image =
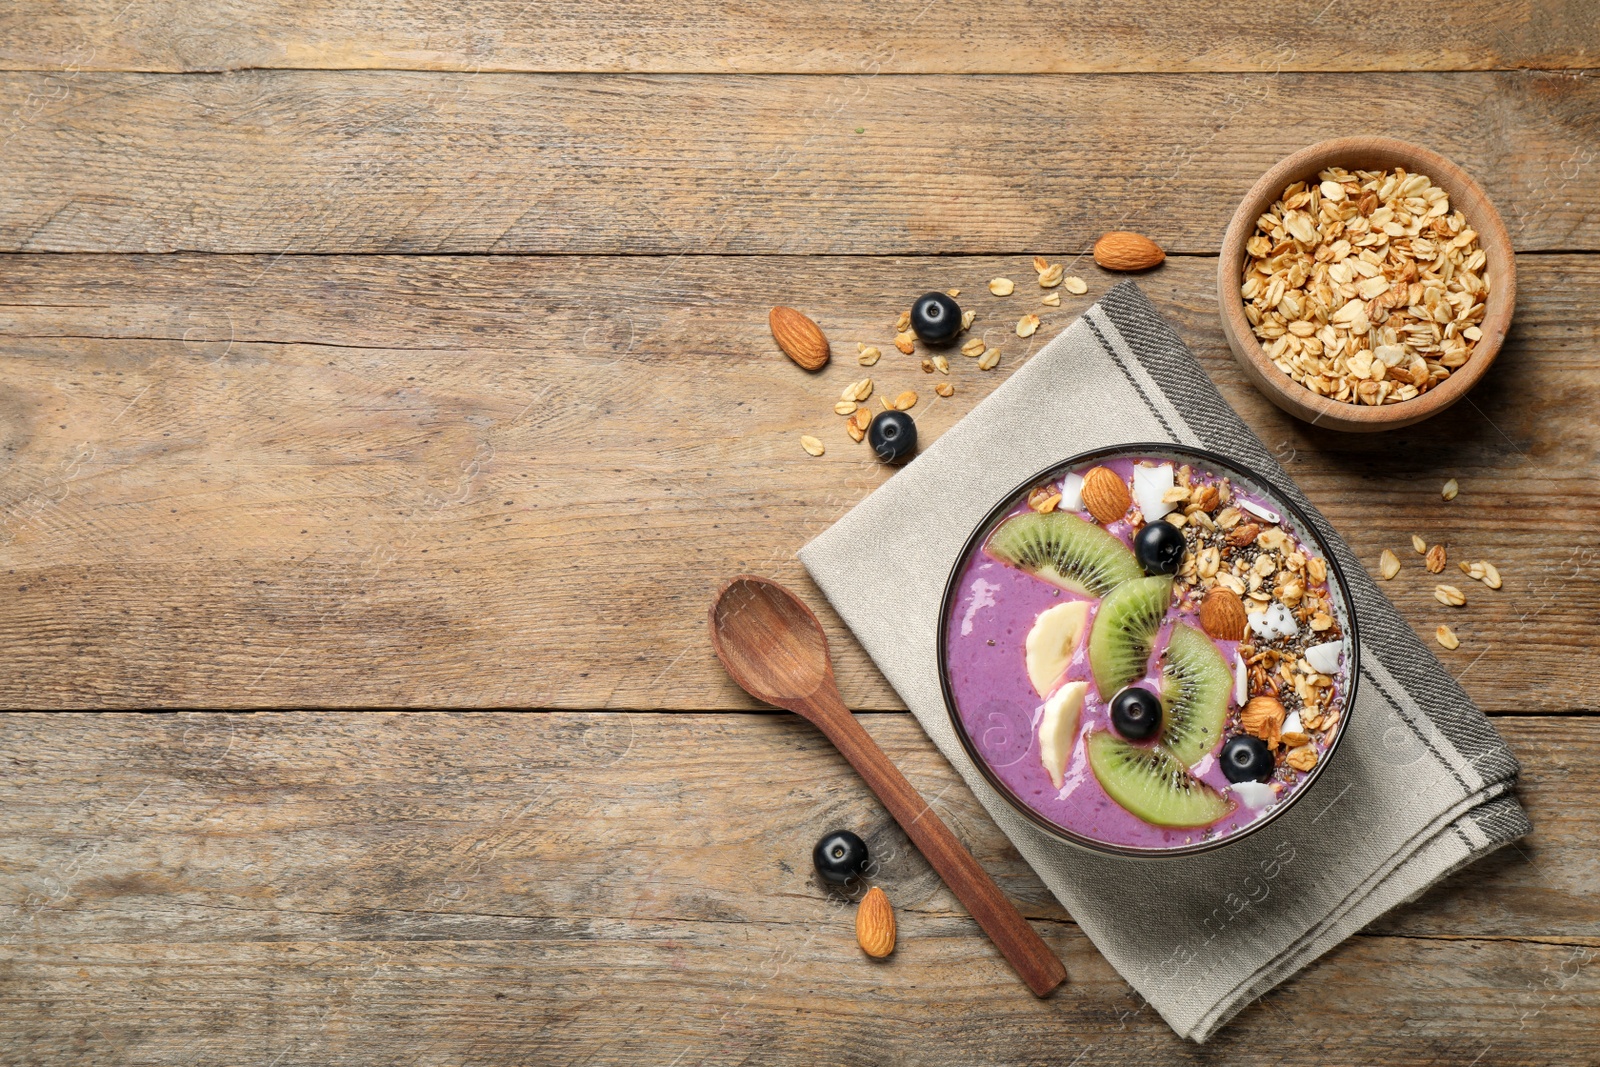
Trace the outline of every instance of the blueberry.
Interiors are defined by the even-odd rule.
[[[943,292],[934,291],[925,294],[914,303],[911,313],[911,327],[920,339],[931,344],[944,343],[954,338],[960,329],[962,312],[955,300]]]
[[[1153,736],[1161,729],[1163,713],[1161,702],[1154,693],[1142,687],[1129,686],[1116,693],[1110,704],[1110,716],[1113,729],[1124,738],[1131,741],[1143,741]]]
[[[882,462],[891,462],[913,452],[916,448],[917,432],[915,423],[911,416],[904,411],[882,411],[873,418],[868,430],[868,442]]]
[[[813,859],[818,874],[824,882],[834,885],[843,885],[865,873],[869,857],[867,846],[859,836],[847,830],[835,830],[822,837],[814,848]]]
[[[1264,781],[1271,777],[1274,769],[1274,759],[1272,753],[1263,740],[1247,734],[1240,734],[1229,739],[1222,748],[1220,759],[1223,772],[1230,782]]]
[[[1158,520],[1147,524],[1133,537],[1133,547],[1138,561],[1148,574],[1176,574],[1180,567],[1186,551],[1185,539],[1180,529],[1167,522]]]

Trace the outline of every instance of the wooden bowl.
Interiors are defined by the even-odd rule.
[[[1231,220],[1222,244],[1218,270],[1218,298],[1224,332],[1233,352],[1251,379],[1278,407],[1311,424],[1352,432],[1370,432],[1413,425],[1449,407],[1466,394],[1494,361],[1510,325],[1515,299],[1515,262],[1510,240],[1500,217],[1480,187],[1458,166],[1437,153],[1399,140],[1371,137],[1353,137],[1323,141],[1290,155],[1267,172],[1248,193]],[[1256,220],[1276,201],[1287,186],[1335,165],[1352,170],[1383,170],[1397,167],[1426,176],[1447,192],[1453,210],[1461,210],[1485,252],[1490,291],[1480,328],[1483,334],[1466,363],[1438,385],[1412,400],[1377,406],[1351,404],[1318,395],[1285,374],[1269,359],[1252,331],[1239,290],[1248,239],[1254,234]]]

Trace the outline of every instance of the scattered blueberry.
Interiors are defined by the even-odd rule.
[[[944,343],[954,338],[959,331],[962,315],[961,309],[954,299],[942,292],[933,291],[925,294],[914,303],[911,313],[911,327],[920,339],[931,344]]]
[[[1110,714],[1112,726],[1116,732],[1129,741],[1142,741],[1154,736],[1162,726],[1163,711],[1161,703],[1155,694],[1143,687],[1129,686],[1118,692],[1110,702]]]
[[[1176,574],[1182,563],[1186,549],[1185,539],[1180,529],[1167,522],[1158,520],[1147,524],[1134,536],[1133,546],[1137,560],[1149,575]]]
[[[868,430],[868,442],[881,461],[891,462],[913,452],[916,448],[917,434],[915,422],[908,413],[896,410],[880,412],[873,419]]]
[[[843,885],[865,873],[869,856],[866,844],[858,835],[846,830],[835,830],[822,837],[814,848],[813,857],[817,872],[824,882],[835,885]]]
[[[1222,748],[1220,760],[1224,774],[1230,782],[1265,781],[1272,775],[1274,768],[1274,758],[1268,746],[1259,738],[1246,734],[1240,734],[1229,739]]]

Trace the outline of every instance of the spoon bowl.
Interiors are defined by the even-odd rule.
[[[811,694],[833,677],[826,638],[819,621],[807,606],[782,585],[755,576],[740,576],[727,582],[712,604],[710,619],[712,641],[718,655],[735,681],[755,698],[786,708]]]

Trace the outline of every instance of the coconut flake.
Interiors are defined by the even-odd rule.
[[[1248,620],[1251,630],[1260,638],[1268,641],[1297,634],[1298,625],[1291,611],[1284,604],[1274,601],[1263,611],[1250,615]]]
[[[1272,524],[1278,524],[1281,520],[1280,516],[1274,511],[1247,499],[1240,498],[1239,504],[1243,509]]]
[[[1305,650],[1304,659],[1320,674],[1332,675],[1338,671],[1343,645],[1342,639],[1310,646]]]
[[[1305,732],[1298,710],[1289,713],[1279,730],[1280,734],[1303,733]]]
[[[1083,509],[1082,494],[1084,479],[1082,475],[1075,473],[1069,473],[1063,478],[1060,488],[1062,499],[1058,506],[1060,510],[1078,511]]]
[[[1235,658],[1234,683],[1234,702],[1241,707],[1246,703],[1248,694],[1248,681],[1246,665],[1242,657],[1236,651]]]
[[[1270,783],[1258,782],[1243,782],[1232,785],[1230,789],[1246,807],[1252,810],[1260,810],[1266,807],[1276,799],[1276,794]]]
[[[1175,486],[1174,472],[1171,463],[1165,463],[1153,467],[1142,465],[1134,466],[1132,482],[1132,495],[1147,521],[1154,521],[1173,510],[1174,505],[1162,499],[1165,493]]]

